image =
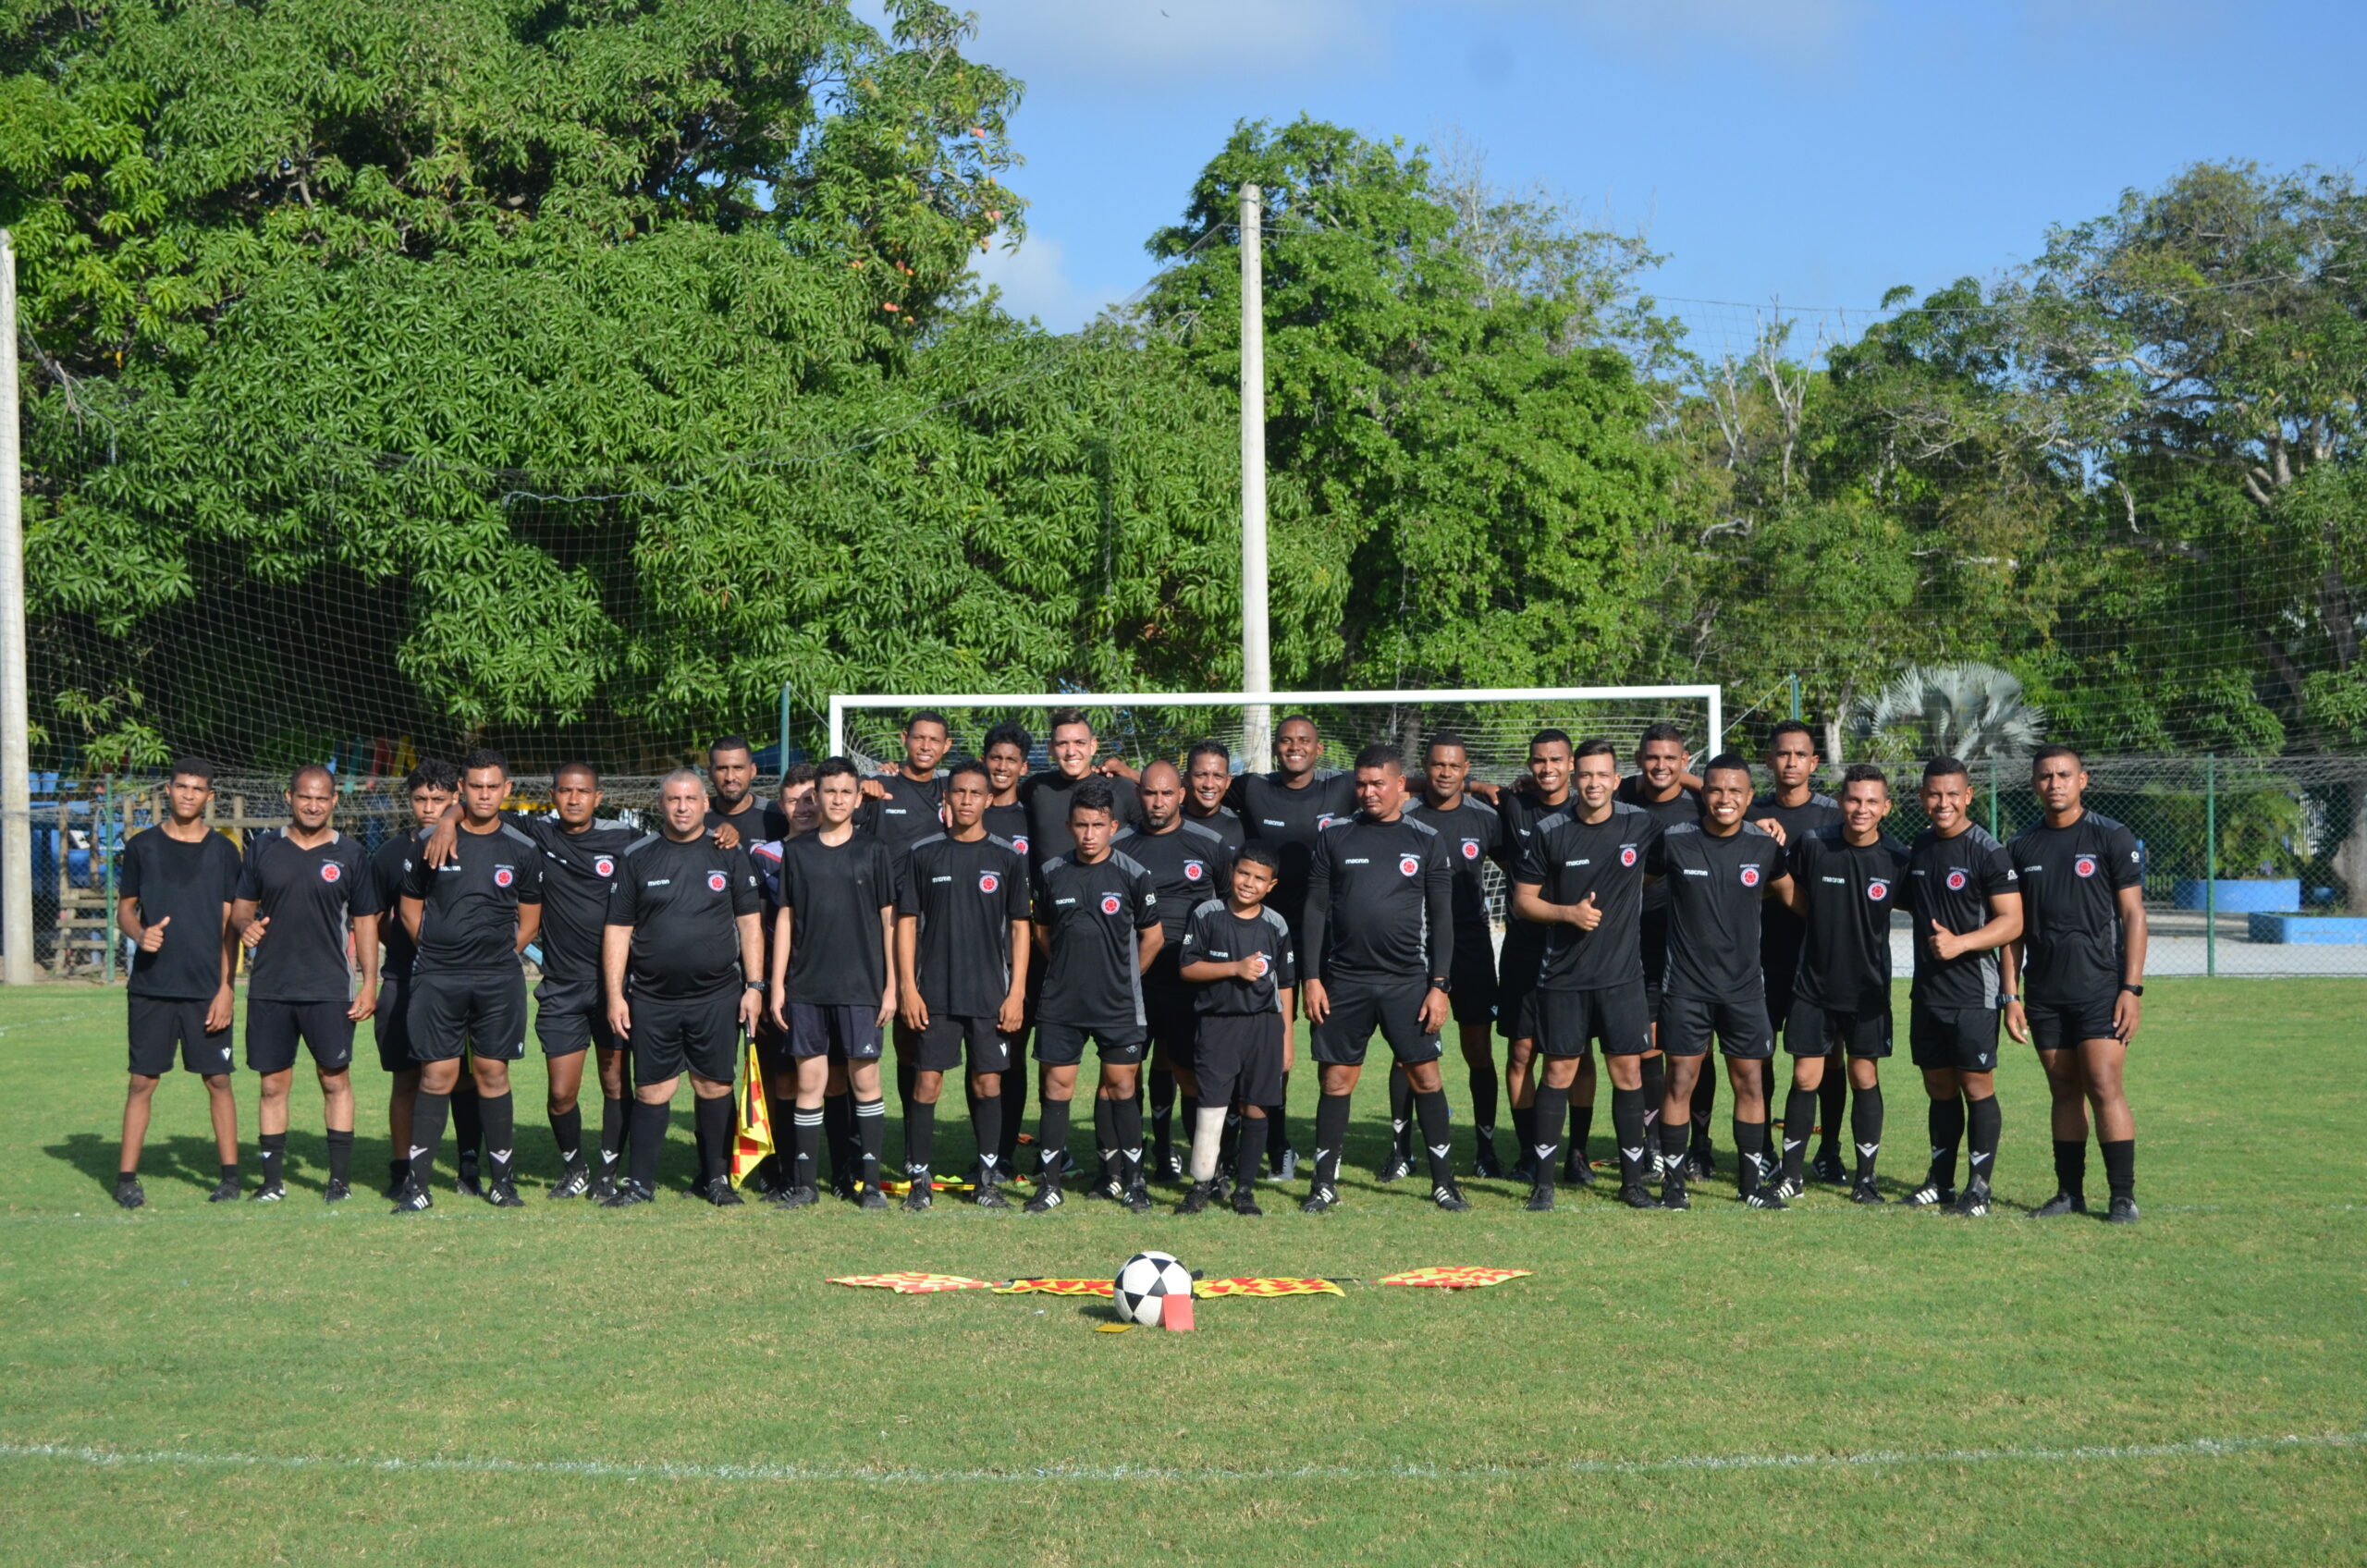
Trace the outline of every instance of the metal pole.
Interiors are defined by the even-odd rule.
[[[1802,717],[1802,689],[1799,676],[1795,672],[1788,677],[1789,695],[1789,717],[1794,721],[1800,721]]]
[[[92,852],[103,867],[103,895],[101,932],[103,953],[103,983],[111,986],[115,983],[117,945],[112,913],[117,898],[117,869],[114,855],[108,842],[114,824],[115,801],[111,775],[103,777],[99,806],[93,815]]]
[[[2216,822],[2215,753],[2206,755],[2206,833],[2205,854],[2206,977],[2215,977],[2216,914],[2215,900],[2216,876]]]
[[[1989,760],[1989,830],[1993,838],[1999,837],[1999,800],[1996,758],[1993,755]]]
[[[1262,192],[1258,186],[1247,183],[1240,191],[1241,331],[1242,601],[1243,690],[1249,694],[1271,692],[1269,623],[1262,276]],[[1269,704],[1245,705],[1245,766],[1261,773],[1272,767]]]
[[[0,972],[9,985],[30,984],[35,979],[32,895],[27,665],[20,477],[16,256],[11,235],[0,229],[0,948],[6,950]]]
[[[779,697],[778,741],[780,776],[784,779],[790,764],[789,746],[791,714],[791,684],[785,680],[782,684]]]

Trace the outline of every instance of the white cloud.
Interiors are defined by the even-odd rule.
[[[1236,75],[1313,77],[1369,68],[1386,60],[1399,5],[1391,0],[977,0],[978,34],[969,52],[1027,79],[1058,77],[1067,85],[1119,86],[1147,81],[1168,82],[1220,70]]]
[[[1066,276],[1064,251],[1059,241],[1037,233],[1024,239],[1014,251],[999,243],[975,259],[971,271],[981,284],[1000,289],[1003,308],[1018,317],[1036,317],[1046,328],[1055,332],[1073,331],[1122,297],[1114,288],[1085,289]]]

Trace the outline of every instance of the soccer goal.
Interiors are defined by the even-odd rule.
[[[1626,756],[1646,727],[1662,721],[1677,724],[1696,759],[1718,749],[1725,722],[1720,689],[1713,684],[1250,693],[1080,692],[1026,694],[859,694],[832,696],[828,705],[829,753],[884,766],[902,757],[899,734],[908,714],[925,708],[943,712],[951,727],[952,756],[975,754],[987,728],[1009,720],[1028,730],[1034,756],[1044,754],[1051,712],[1074,706],[1091,720],[1103,751],[1139,764],[1159,756],[1178,761],[1196,741],[1208,737],[1227,744],[1240,767],[1252,772],[1270,768],[1273,727],[1298,712],[1314,719],[1326,743],[1324,766],[1345,769],[1358,748],[1380,741],[1396,744],[1417,767],[1426,737],[1450,730],[1465,741],[1476,777],[1501,782],[1524,767],[1530,735],[1541,728],[1560,728],[1577,741],[1598,736],[1612,740]]]

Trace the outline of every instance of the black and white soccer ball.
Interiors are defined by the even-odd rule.
[[[1114,1281],[1113,1299],[1120,1316],[1144,1327],[1159,1326],[1165,1296],[1192,1294],[1192,1276],[1174,1256],[1161,1252],[1148,1251],[1136,1254],[1122,1266]]]

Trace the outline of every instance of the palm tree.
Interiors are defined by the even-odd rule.
[[[1977,663],[1908,668],[1874,696],[1853,704],[1849,724],[1860,745],[1881,756],[1903,761],[1944,754],[1965,759],[2025,756],[2044,740],[2044,709],[2024,700],[2022,684],[2012,673],[1987,664]]]

